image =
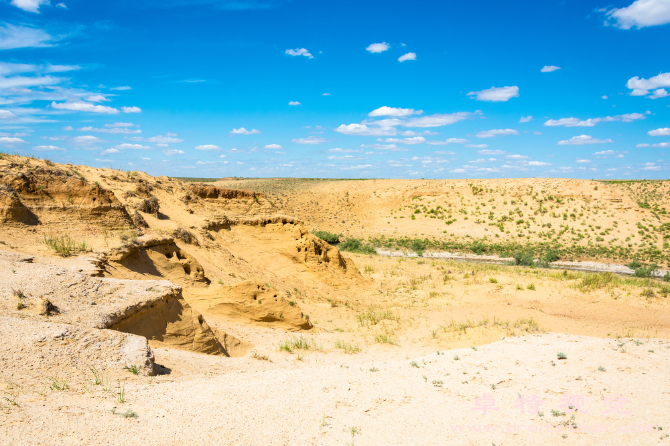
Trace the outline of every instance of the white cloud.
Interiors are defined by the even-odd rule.
[[[53,46],[52,42],[56,39],[41,29],[24,26],[17,26],[6,23],[0,26],[0,50],[35,47],[46,47]]]
[[[215,145],[199,145],[194,148],[195,150],[208,151],[218,151],[222,150],[221,148]]]
[[[394,127],[369,127],[363,124],[357,124],[353,123],[348,125],[341,125],[335,129],[336,132],[349,135],[368,136],[392,136],[396,135],[397,131]]]
[[[145,146],[140,144],[122,143],[115,146],[114,145],[114,149],[123,150],[150,150],[154,148],[147,146]]]
[[[383,106],[379,108],[374,110],[367,115],[373,117],[387,116],[396,117],[404,117],[416,114],[421,114],[424,112],[421,110],[416,110],[412,108],[398,108]]]
[[[297,101],[290,101],[288,105],[293,106],[297,106],[301,105],[301,103]]]
[[[526,164],[529,166],[547,166],[552,165],[551,163],[538,161],[531,161]]]
[[[104,127],[111,128],[124,127],[128,127],[139,126],[139,125],[131,123],[119,122],[115,123],[107,124],[105,124]]]
[[[648,170],[653,171],[660,170],[661,168],[661,167],[652,162],[647,162],[649,163],[645,163],[643,168],[641,169],[644,170]]]
[[[119,153],[121,152],[117,149],[111,148],[112,149],[107,149],[102,151],[100,154],[100,155],[115,154]]]
[[[142,111],[139,107],[133,106],[129,106],[131,107],[123,106],[125,107],[121,107],[122,112],[125,113],[141,113]]]
[[[329,93],[323,93],[322,96],[330,96],[333,94]]]
[[[473,96],[476,100],[480,101],[499,102],[503,102],[507,101],[512,98],[519,96],[519,90],[518,86],[506,86],[504,87],[492,87],[489,89],[478,91],[473,91],[467,94],[469,96]]]
[[[95,128],[88,126],[90,127],[84,127],[79,129],[79,131],[90,132],[106,133],[111,134],[138,134],[143,132],[139,129],[130,129],[126,127],[101,128]]]
[[[144,137],[134,137],[128,138],[134,141],[141,141],[155,143],[166,144],[183,142],[184,140],[168,136],[157,135],[159,136],[146,138]]]
[[[576,163],[591,163],[591,160],[587,159],[576,159]]]
[[[425,143],[426,139],[423,137],[417,136],[419,137],[402,138],[404,139],[394,138],[388,138],[384,140],[384,142],[391,143],[402,143],[411,145]]]
[[[16,118],[16,115],[10,111],[8,110],[0,110],[0,119],[7,119]]]
[[[533,120],[533,118],[532,116],[528,116],[526,117],[521,117],[519,122],[522,123],[524,123],[529,122]]]
[[[77,144],[90,144],[102,142],[104,141],[102,139],[95,136],[89,135],[85,135],[81,136],[73,137],[73,141]]]
[[[447,140],[443,141],[428,141],[427,144],[432,145],[440,145],[459,144],[463,144],[469,142],[467,139],[459,138],[448,138]]]
[[[113,114],[118,114],[119,110],[111,107],[100,105],[95,105],[87,102],[79,101],[75,101],[71,102],[60,103],[52,102],[51,107],[56,109],[76,111],[96,113]]]
[[[283,149],[283,147],[281,145],[277,144],[269,144],[264,146],[265,149],[273,149],[277,150],[279,149]]]
[[[115,90],[120,91],[131,90],[131,87],[129,86],[120,86],[118,87],[113,87],[109,89],[111,90]]]
[[[463,169],[455,169],[451,171],[454,173],[463,173],[466,171]]]
[[[285,53],[292,56],[304,56],[309,58],[313,58],[313,56],[307,49],[303,48],[299,48],[295,49],[286,49]]]
[[[562,68],[554,65],[545,65],[540,71],[544,73],[545,72],[551,72],[556,71],[561,69]]]
[[[652,130],[646,133],[650,136],[670,136],[670,128],[657,128],[659,129]]]
[[[409,149],[401,147],[399,147],[394,144],[375,144],[367,145],[363,144],[362,147],[366,148],[370,148],[378,150],[383,150],[395,152],[405,151],[409,151]]]
[[[0,137],[0,143],[4,144],[15,143],[25,143],[25,141],[23,139],[15,137],[7,137],[4,136]]]
[[[409,60],[416,60],[416,53],[412,52],[408,52],[410,53],[407,53],[398,58],[399,63],[400,62],[403,62]]]
[[[99,95],[93,95],[83,98],[85,101],[92,102],[96,102],[111,101],[108,99],[103,95],[97,94]]]
[[[66,149],[51,145],[47,145],[45,146],[39,146],[33,147],[33,150],[40,151],[66,151],[64,150]]]
[[[164,155],[168,156],[180,154],[184,154],[185,152],[181,150],[171,149],[166,149],[162,150],[162,152]]]
[[[254,134],[258,134],[262,133],[260,131],[255,129],[250,130],[246,130],[244,127],[240,127],[242,128],[236,129],[235,128],[230,132],[228,133],[233,134],[240,134],[247,135]]]
[[[467,144],[463,147],[472,148],[485,149],[489,147],[487,144]]]
[[[670,87],[670,72],[666,73],[662,73],[648,79],[640,78],[636,76],[628,80],[626,86],[633,91],[629,95],[636,96],[643,96],[649,94],[649,90],[661,89],[665,87]]]
[[[453,124],[466,119],[478,113],[462,112],[456,112],[458,113],[446,114],[437,114],[421,117],[409,119],[401,124],[405,127],[436,127]]]
[[[457,154],[455,152],[447,151],[436,151],[435,154],[444,155],[453,155]]]
[[[366,50],[372,53],[380,53],[389,49],[390,47],[389,43],[384,42],[382,43],[374,43],[370,45],[366,48]]]
[[[301,138],[293,139],[292,142],[300,144],[320,144],[328,141],[326,139],[321,137],[310,136],[306,138]]]
[[[524,160],[529,158],[530,157],[518,154],[514,154],[512,155],[508,155],[504,158],[515,160]]]
[[[644,143],[640,143],[642,144],[638,144],[634,147],[639,148],[643,148],[650,147],[650,144]]]
[[[640,28],[665,24],[670,23],[670,1],[666,0],[637,0],[627,7],[610,9],[606,14],[607,18],[607,23],[622,29],[630,29],[634,27]]]
[[[477,152],[477,153],[485,155],[501,155],[506,153],[505,151],[499,150],[481,150]]]
[[[665,89],[661,88],[662,89],[658,89],[654,90],[653,94],[649,96],[650,99],[654,99],[663,98],[668,96],[668,92]]]
[[[25,11],[36,13],[39,13],[39,5],[48,5],[50,4],[49,0],[11,0],[11,4]]]
[[[662,143],[656,143],[651,145],[651,147],[658,148],[670,148],[670,142],[664,142]]]
[[[603,117],[604,118],[591,118],[586,120],[582,120],[573,117],[569,118],[563,118],[556,120],[551,119],[545,122],[544,126],[554,126],[577,127],[592,127],[601,122],[613,122],[617,121],[624,122],[631,122],[638,120],[645,119],[645,115],[638,113],[629,113],[620,115]]]
[[[75,129],[71,126],[67,126],[62,129],[68,131],[72,131]]]
[[[58,3],[57,5],[56,3],[56,7],[61,8],[66,10],[69,8],[63,3]]]
[[[481,138],[490,138],[494,137],[498,135],[517,135],[520,133],[516,130],[512,129],[493,129],[495,130],[483,131],[482,131],[476,134],[476,137]]]
[[[609,99],[608,98],[608,96],[607,95],[603,95],[601,98],[605,100]]]
[[[605,140],[601,140],[588,135],[581,135],[579,136],[575,136],[568,140],[563,140],[556,143],[559,145],[579,145],[592,144],[607,143],[611,143],[614,141],[610,139]]]

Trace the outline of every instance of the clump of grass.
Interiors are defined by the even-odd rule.
[[[531,284],[528,284],[526,288],[529,290],[534,290],[532,291],[536,290],[534,283],[529,283]]]
[[[96,385],[101,385],[103,382],[103,376],[101,371],[100,371],[96,368],[92,366],[88,366],[91,371],[93,375],[93,384]]]
[[[598,370],[602,372],[606,372],[607,369],[605,367],[601,366],[600,367],[599,365]]]
[[[395,345],[396,343],[394,339],[392,337],[390,333],[386,332],[387,333],[379,334],[375,335],[374,338],[375,342],[382,344],[388,344]]]
[[[270,356],[261,354],[254,350],[251,355],[252,358],[254,359],[272,362],[269,358],[269,357]]]
[[[136,375],[139,373],[140,367],[139,367],[136,365],[132,365],[128,366],[124,366],[124,369],[129,372],[135,375]]]
[[[69,386],[67,382],[56,377],[47,377],[47,381],[46,386],[52,390],[59,391],[64,391],[69,389]]]
[[[527,332],[534,333],[541,331],[538,324],[532,317],[530,318],[521,318],[516,320],[513,324],[515,328],[518,328]]]
[[[21,310],[27,307],[25,303],[26,296],[24,294],[21,290],[17,290],[12,288],[12,292],[13,296],[17,299],[16,308],[17,310]]]
[[[374,247],[370,245],[365,243],[360,239],[350,238],[345,241],[341,243],[338,247],[340,251],[344,251],[365,254],[377,254],[377,253]]]
[[[291,353],[295,350],[299,349],[301,350],[318,349],[314,341],[310,341],[306,339],[302,336],[294,336],[290,339],[286,339],[279,344],[279,351],[285,351]]]
[[[491,277],[490,279],[489,277],[489,283],[493,283],[494,284],[498,283],[498,280],[495,278]]]
[[[123,413],[119,412],[116,412],[116,408],[112,408],[114,409],[111,409],[112,414],[123,416],[125,418],[136,418],[139,416],[132,409],[128,409],[127,411]]]
[[[567,355],[565,353],[559,352],[557,355],[557,359],[561,360],[565,360],[567,359]]]
[[[341,349],[347,354],[355,354],[360,352],[361,351],[360,347],[356,344],[352,342],[347,342],[339,340],[338,339],[335,343],[335,347],[339,349]]]
[[[607,272],[603,273],[595,273],[586,275],[580,282],[575,285],[577,289],[583,292],[588,292],[603,288],[610,288],[618,285],[621,283],[621,279],[611,272]]]
[[[67,257],[79,252],[87,252],[91,250],[89,246],[84,242],[78,242],[74,240],[68,235],[57,236],[45,235],[43,242],[46,246],[55,251],[63,257]]]
[[[364,312],[360,313],[356,316],[359,324],[361,327],[365,326],[369,327],[369,326],[378,324],[380,321],[385,320],[398,321],[399,317],[389,310],[381,310],[369,309]]]

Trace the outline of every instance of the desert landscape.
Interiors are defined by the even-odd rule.
[[[313,445],[444,444],[663,444],[669,441],[670,380],[665,379],[670,364],[669,251],[670,221],[667,213],[668,181],[604,181],[568,179],[444,180],[195,179],[151,176],[142,172],[57,163],[41,158],[4,154],[0,155],[0,444],[242,444]]]

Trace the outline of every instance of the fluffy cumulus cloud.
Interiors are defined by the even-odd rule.
[[[418,136],[416,137],[410,137],[401,139],[399,138],[387,138],[382,142],[393,143],[400,143],[412,145],[417,144],[425,143],[426,139],[423,137]]]
[[[412,52],[409,52],[399,57],[397,61],[402,62],[410,60],[416,60],[416,53]]]
[[[652,170],[650,171],[660,170],[661,168],[661,167],[652,162],[648,162],[643,165],[642,170]]]
[[[390,45],[385,42],[381,42],[383,43],[374,43],[369,45],[366,49],[368,51],[372,53],[380,53],[385,51],[389,49]]]
[[[561,69],[562,68],[554,65],[546,65],[539,71],[543,72],[543,73],[556,71]]]
[[[10,111],[8,110],[0,110],[0,119],[9,119],[16,118],[16,115]]]
[[[606,12],[606,23],[622,29],[640,28],[665,24],[670,23],[670,1],[666,0],[636,0],[629,6],[622,8],[615,8]]]
[[[498,102],[505,102],[515,97],[519,97],[519,86],[506,86],[504,87],[492,87],[489,89],[469,92],[468,95],[479,101]]]
[[[578,159],[580,158],[576,159],[576,163],[591,163],[591,160],[587,159]]]
[[[277,144],[269,144],[264,146],[265,149],[273,149],[278,150],[283,148],[281,145]]]
[[[626,123],[635,121],[645,119],[645,115],[638,113],[628,113],[630,114],[625,114],[600,118],[593,118],[582,120],[573,117],[569,118],[563,118],[556,120],[551,119],[545,122],[544,126],[554,126],[577,127],[592,127],[601,122],[613,122],[617,121]]]
[[[513,160],[525,160],[529,158],[530,157],[518,154],[513,154],[511,155],[507,155],[505,158]]]
[[[39,7],[42,5],[49,5],[51,1],[47,0],[11,0],[11,4],[25,11],[36,13],[39,13]]]
[[[525,117],[521,117],[519,122],[522,123],[524,123],[532,121],[533,117],[532,116],[529,116]]]
[[[381,126],[375,127],[373,126],[369,127],[364,124],[357,124],[353,123],[348,125],[341,125],[335,129],[336,132],[348,135],[369,136],[395,136],[397,132],[394,127],[388,127]]]
[[[207,144],[209,145],[199,145],[194,148],[195,150],[208,151],[218,151],[222,150],[221,148],[215,145]]]
[[[133,106],[127,107],[129,106],[123,106],[125,107],[121,107],[122,112],[125,113],[141,113],[142,111],[139,107]]]
[[[648,132],[649,137],[650,136],[670,136],[670,128],[657,128],[659,129],[652,130]]]
[[[489,155],[502,155],[506,153],[505,151],[499,150],[492,150],[488,149],[490,150],[481,150],[477,152],[478,154]]]
[[[531,166],[547,166],[551,165],[551,163],[539,161],[531,161],[526,165]]]
[[[242,127],[238,129],[234,129],[228,133],[233,134],[239,134],[248,135],[254,134],[258,134],[262,133],[258,130],[254,129],[250,130],[247,130],[243,127]]]
[[[328,141],[325,138],[313,136],[310,136],[306,138],[301,138],[293,139],[292,142],[300,144],[305,144],[310,145],[321,144]]]
[[[399,108],[384,106],[374,110],[367,115],[373,117],[380,117],[384,116],[395,117],[406,117],[406,116],[422,114],[424,112],[421,110],[416,110],[412,108]]]
[[[481,138],[490,138],[494,137],[498,135],[517,135],[520,133],[516,130],[512,129],[493,129],[495,130],[482,131],[476,134],[476,137]]]
[[[427,116],[411,118],[401,124],[405,127],[436,127],[453,124],[471,117],[479,113],[461,112],[446,114],[436,114]]]
[[[667,96],[667,91],[663,90],[666,87],[670,87],[670,72],[662,73],[647,79],[636,76],[628,80],[626,86],[633,91],[629,94],[632,96],[643,96],[651,94],[649,97],[655,99]]]
[[[581,135],[573,137],[568,140],[562,140],[557,143],[559,145],[582,145],[591,144],[610,143],[614,142],[611,139],[603,140],[595,138],[589,135]]]
[[[301,103],[297,101],[290,101],[288,105],[293,106],[297,106],[301,105]]]
[[[95,136],[89,135],[84,135],[82,136],[78,136],[73,138],[73,141],[77,144],[93,144],[98,143],[104,141],[100,138]]]
[[[288,55],[295,56],[303,56],[307,57],[311,59],[313,58],[313,56],[307,49],[303,48],[299,48],[295,49],[288,49],[284,52]]]
[[[51,107],[55,109],[64,110],[95,113],[110,114],[118,114],[119,110],[112,107],[100,105],[96,105],[88,102],[80,101],[71,101],[73,102],[57,103],[52,101]]]

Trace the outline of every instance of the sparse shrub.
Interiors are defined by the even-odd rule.
[[[373,246],[366,244],[360,239],[350,238],[340,244],[338,247],[341,251],[351,252],[363,254],[376,254],[376,250]]]
[[[648,278],[654,276],[655,274],[658,270],[658,264],[654,263],[648,266],[642,266],[638,268],[635,268],[635,270],[633,276],[636,277]]]
[[[513,264],[519,266],[534,266],[534,253],[530,250],[521,251],[523,250],[517,250],[513,255],[514,259]]]
[[[419,256],[423,256],[423,255],[425,248],[425,244],[423,240],[418,239],[414,239],[411,244],[411,249]]]
[[[143,199],[138,206],[138,210],[142,212],[154,215],[158,214],[160,207],[158,199],[155,197],[148,197],[150,198]]]
[[[534,290],[532,291],[536,290],[536,288],[534,284],[535,283],[531,283],[527,285],[527,289],[530,290]]]
[[[129,372],[135,375],[136,375],[139,373],[140,367],[139,367],[136,365],[132,365],[128,366],[124,366],[124,369]]]
[[[557,355],[557,359],[561,360],[565,360],[567,359],[567,355],[561,352],[560,351]]]
[[[499,282],[498,281],[496,278],[491,277],[490,279],[489,277],[489,282],[494,284]]]
[[[179,228],[174,230],[172,236],[183,241],[186,243],[195,245],[199,247],[199,242],[195,236],[185,228]]]
[[[148,228],[149,226],[143,216],[136,210],[135,211],[132,217],[133,222],[137,228]]]
[[[330,244],[336,244],[340,242],[340,239],[339,239],[341,235],[336,234],[325,231],[316,231],[312,234]]]
[[[57,314],[60,312],[58,308],[47,298],[42,298],[41,302],[41,306],[39,314],[42,315],[46,316],[50,316],[53,314]]]
[[[360,352],[360,347],[356,344],[352,342],[346,342],[339,340],[338,339],[335,343],[335,347],[339,349],[341,349],[347,354],[355,354]]]

